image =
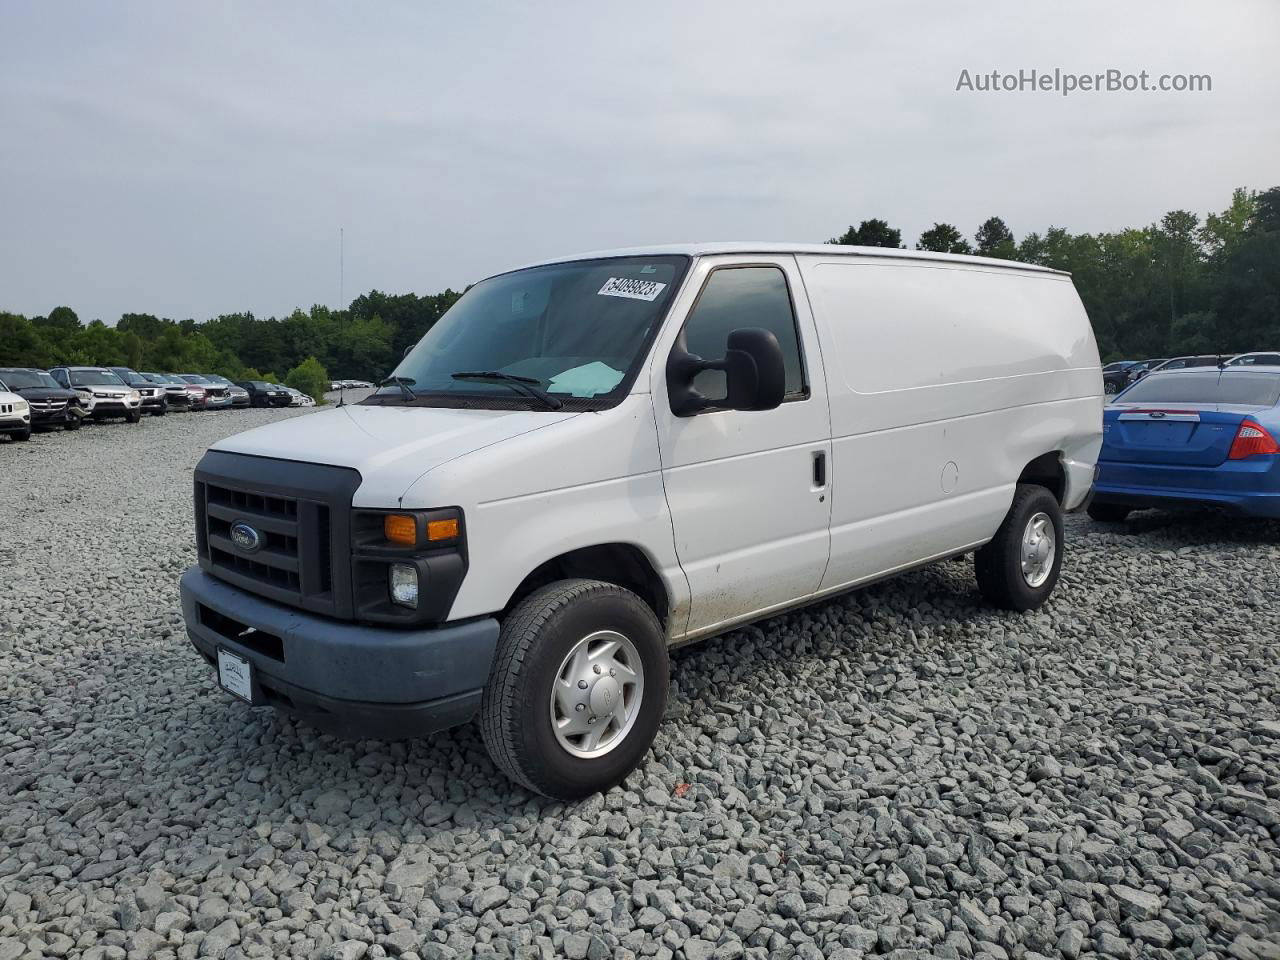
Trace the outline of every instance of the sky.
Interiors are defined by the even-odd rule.
[[[0,0],[0,308],[35,316],[61,304],[112,324],[126,311],[197,320],[244,309],[266,317],[321,303],[335,307],[370,289],[431,294],[527,262],[586,250],[692,240],[824,241],[867,217],[886,218],[910,245],[937,220],[954,223],[969,236],[987,216],[1001,215],[1018,236],[1056,224],[1078,232],[1148,225],[1175,207],[1203,214],[1227,207],[1233,187],[1268,188],[1280,182],[1279,3],[1258,2],[819,2],[471,3],[181,2],[64,3],[59,0]],[[1054,71],[1211,75],[1210,92],[985,92],[956,89],[962,75]]]

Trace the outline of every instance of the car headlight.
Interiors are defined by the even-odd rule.
[[[405,563],[392,563],[389,568],[389,582],[390,594],[393,602],[406,607],[416,609],[418,605],[419,581],[417,569],[412,565]]]
[[[134,402],[138,402],[141,398],[141,394],[136,390],[130,390],[126,395],[127,399]]]
[[[28,412],[29,404],[24,400],[16,400],[13,404],[13,411],[20,414]]]

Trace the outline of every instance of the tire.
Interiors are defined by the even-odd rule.
[[[1090,518],[1098,522],[1107,523],[1123,523],[1131,512],[1132,508],[1117,504],[1101,502],[1092,502],[1086,510]]]
[[[72,418],[64,423],[64,429],[72,431],[81,429],[81,419],[73,416]]]
[[[663,631],[654,613],[634,592],[600,581],[578,579],[555,582],[532,593],[514,608],[504,620],[490,676],[482,695],[480,722],[484,743],[495,764],[513,780],[540,794],[562,800],[573,800],[608,790],[622,781],[641,761],[650,748],[666,708],[670,666]],[[600,680],[571,682],[574,675],[592,677],[591,671],[577,670],[570,656],[584,644],[598,651],[609,643],[617,644],[620,654],[639,661],[631,679],[610,683],[615,667],[624,674],[628,667],[605,658],[592,665]],[[634,695],[625,723],[617,714],[598,727],[560,737],[553,725],[552,712],[574,702],[574,711],[561,710],[567,724],[574,715],[588,714],[589,723],[604,704],[623,704]],[[569,677],[562,696],[555,695],[562,676]],[[592,748],[592,735],[599,741],[601,729],[608,737]],[[611,669],[609,674],[600,673],[601,662]],[[616,637],[631,645],[628,649]]]
[[[1064,541],[1064,532],[1061,507],[1049,489],[1033,484],[1018,484],[1011,507],[992,540],[975,553],[975,571],[980,592],[989,603],[1000,608],[1018,611],[1034,610],[1047,600],[1060,576]],[[1030,538],[1033,557],[1030,573],[1024,571],[1024,538]],[[1051,528],[1052,544],[1044,543]],[[1036,534],[1031,525],[1034,520],[1040,534]]]
[[[1104,393],[1108,395],[1116,395],[1119,391],[1118,385],[1110,381],[1104,381]]]
[[[150,412],[153,417],[164,417],[167,411],[163,408]]]
[[[20,432],[13,433],[12,435],[15,440],[24,442],[30,440],[32,433],[32,429],[28,426],[26,429]]]
[[[124,418],[127,423],[136,424],[140,422],[141,418],[141,410],[136,411],[127,412]]]

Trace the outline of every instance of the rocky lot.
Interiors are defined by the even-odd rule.
[[[969,563],[953,562],[676,653],[670,716],[646,765],[613,793],[565,806],[514,789],[491,765],[473,728],[414,743],[342,742],[225,696],[186,641],[178,606],[177,576],[193,559],[190,472],[208,442],[260,422],[312,412],[245,411],[185,415],[0,443],[0,960],[33,957],[558,957],[813,958],[902,957],[1280,957],[1280,525],[1144,513],[1118,527],[1070,519],[1067,571],[1051,605],[1031,616],[996,613],[979,606]]]

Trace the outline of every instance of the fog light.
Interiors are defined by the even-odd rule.
[[[389,578],[391,598],[395,603],[411,608],[416,608],[418,604],[419,583],[417,570],[413,565],[402,563],[395,563],[390,566]]]

